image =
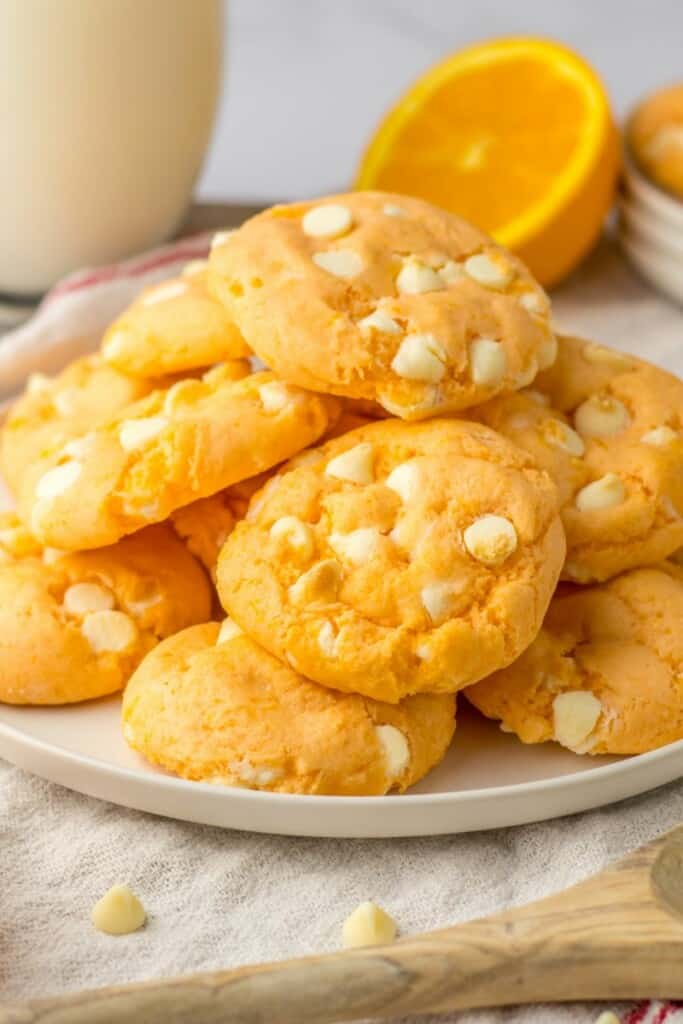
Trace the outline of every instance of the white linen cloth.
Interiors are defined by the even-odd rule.
[[[552,822],[463,836],[399,840],[313,840],[237,833],[149,816],[88,798],[29,775],[0,760],[0,1001],[33,997],[101,985],[279,959],[339,949],[341,923],[358,902],[372,897],[395,917],[404,935],[440,927],[529,901],[571,885],[683,820],[683,780],[620,804]],[[26,326],[0,342],[0,399],[14,393],[29,370],[50,371],[95,342],[101,330],[142,285],[177,271],[179,263],[206,251],[206,236],[132,261],[122,267],[69,279]],[[672,370],[683,372],[683,314],[636,279],[610,244],[605,243],[554,297],[559,326],[640,354]],[[92,904],[115,882],[126,882],[141,897],[150,917],[144,931],[113,938],[94,931],[88,918]],[[439,1018],[469,1024],[539,1024],[594,1021],[601,1007],[578,1005],[563,1007],[518,1008]],[[632,1024],[683,1021],[683,1008],[618,1007]]]

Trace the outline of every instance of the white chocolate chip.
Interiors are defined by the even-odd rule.
[[[311,466],[320,462],[324,457],[318,449],[308,449],[289,459],[287,464],[289,468],[297,468],[303,466]]]
[[[538,368],[542,371],[550,368],[555,363],[558,353],[558,344],[556,336],[551,333],[548,338],[540,345],[537,355]]]
[[[141,305],[146,307],[175,298],[187,292],[187,283],[182,280],[176,280],[161,285],[155,288],[143,296],[141,301]]]
[[[672,123],[668,123],[656,130],[643,146],[643,154],[649,160],[656,162],[667,158],[669,154],[676,155],[683,150],[683,125]]]
[[[615,435],[628,427],[631,421],[629,413],[623,403],[609,395],[593,395],[577,408],[574,414],[574,420],[575,426],[579,433],[586,436],[607,437]]]
[[[278,381],[272,381],[262,385],[258,388],[258,392],[261,403],[266,412],[278,412],[291,403],[293,396],[291,391],[285,383]]]
[[[52,399],[53,405],[59,415],[63,417],[68,417],[74,414],[78,405],[79,393],[77,389],[73,388],[66,388],[56,392]]]
[[[239,636],[243,635],[243,631],[240,626],[229,617],[226,617],[221,624],[216,641],[217,645],[228,642]]]
[[[533,424],[532,418],[527,414],[518,412],[508,416],[505,422],[506,429],[517,431],[521,431],[529,429]]]
[[[378,554],[381,535],[378,529],[373,527],[357,529],[348,533],[332,532],[329,536],[328,541],[331,548],[338,556],[354,565],[361,565],[366,563]]]
[[[582,691],[571,691],[557,695],[553,702],[553,726],[554,738],[563,746],[569,749],[574,750],[582,744],[594,729],[603,710],[601,702],[590,692]]]
[[[438,624],[448,618],[455,606],[456,599],[462,596],[464,583],[456,581],[437,581],[424,586],[420,591],[421,602],[433,623]]]
[[[372,483],[375,479],[374,468],[374,453],[372,444],[365,442],[351,448],[330,460],[325,469],[325,474],[334,478],[363,485]]]
[[[63,455],[71,459],[79,460],[88,457],[92,452],[96,444],[96,437],[94,433],[90,433],[78,438],[72,440],[65,444],[62,450]]]
[[[73,486],[80,476],[82,471],[82,464],[77,461],[69,461],[50,470],[40,477],[35,488],[35,495],[38,500],[48,500],[59,496]]]
[[[202,381],[194,379],[185,379],[175,382],[168,390],[164,399],[164,412],[167,416],[171,416],[176,413],[181,406],[186,405],[206,395],[206,386]]]
[[[427,660],[431,657],[432,653],[430,644],[425,640],[424,640],[417,643],[415,647],[415,655],[421,660]]]
[[[407,550],[410,548],[413,535],[405,520],[400,519],[388,534],[389,538],[394,545],[402,549]]]
[[[535,389],[527,388],[520,393],[536,404],[547,407],[550,406],[550,397]]]
[[[413,403],[403,404],[381,393],[377,397],[377,402],[388,412],[392,415],[407,420],[418,418],[424,413],[428,413],[435,409],[441,402],[441,390],[435,386],[426,386],[424,400]]]
[[[111,359],[116,359],[126,352],[129,347],[129,343],[131,339],[129,332],[122,330],[116,330],[108,336],[102,345],[101,353],[106,360]]]
[[[313,254],[312,259],[317,266],[331,274],[342,279],[349,279],[358,275],[363,269],[363,261],[359,254],[352,250],[338,249]]]
[[[342,930],[343,945],[347,948],[355,948],[393,943],[397,933],[397,925],[390,916],[373,902],[368,901],[360,904],[345,921]]]
[[[211,248],[212,252],[216,248],[226,243],[235,233],[235,228],[230,230],[217,231],[213,236],[211,243]]]
[[[314,550],[313,534],[310,527],[296,516],[288,515],[276,520],[271,527],[270,536],[276,540],[282,539],[291,547],[295,549],[306,558],[312,557]]]
[[[621,1024],[620,1018],[612,1011],[602,1011],[597,1018],[594,1024]]]
[[[491,514],[486,514],[477,518],[463,531],[463,540],[466,548],[472,557],[478,561],[490,566],[501,564],[516,550],[518,541],[516,529],[510,520],[502,516]]]
[[[516,375],[514,379],[514,384],[516,388],[523,388],[533,382],[538,372],[539,368],[537,359],[532,358],[527,368]]]
[[[307,236],[315,238],[335,238],[346,234],[351,228],[353,224],[353,218],[351,212],[347,207],[340,204],[332,203],[314,207],[308,210],[302,219],[302,229]]]
[[[669,495],[663,495],[659,504],[661,509],[670,520],[677,520],[681,518],[681,514],[673,501]]]
[[[505,351],[500,343],[492,339],[484,338],[476,338],[470,345],[470,358],[472,379],[475,384],[486,386],[498,385],[504,377],[507,370],[507,359]]]
[[[446,284],[437,271],[414,257],[409,257],[404,263],[396,279],[396,286],[399,294],[421,294],[443,289]]]
[[[134,450],[142,447],[159,435],[168,425],[170,420],[165,416],[160,415],[138,419],[124,420],[119,427],[119,440],[122,448],[126,451]]]
[[[665,447],[670,444],[679,439],[680,436],[677,431],[666,425],[662,425],[647,432],[641,438],[641,442],[648,445],[656,447]]]
[[[622,352],[591,342],[589,342],[583,345],[582,354],[585,360],[595,365],[604,365],[616,371],[626,371],[632,369],[634,364],[632,358]]]
[[[246,757],[240,760],[230,762],[229,768],[238,778],[243,785],[252,787],[267,786],[273,783],[278,778],[280,773],[270,768],[258,768],[250,761]]]
[[[335,600],[341,581],[341,568],[338,562],[332,559],[327,559],[317,563],[299,577],[297,581],[289,587],[288,593],[291,601],[297,605],[305,605],[315,602],[329,602]]]
[[[571,560],[566,560],[563,570],[563,575],[567,578],[577,583],[586,584],[594,581],[594,576],[590,570],[576,562]]]
[[[3,547],[13,551],[20,539],[22,532],[21,527],[10,527],[6,528],[0,529],[0,543]]]
[[[259,515],[268,499],[272,497],[281,484],[282,478],[280,474],[276,474],[267,481],[261,489],[251,498],[245,517],[246,520],[253,520]]]
[[[69,552],[50,547],[43,548],[42,558],[45,565],[50,565],[54,564],[62,558],[69,554]]]
[[[114,885],[93,907],[91,913],[91,921],[95,928],[102,932],[113,935],[122,935],[136,931],[144,925],[146,920],[146,913],[140,901],[126,885]]]
[[[126,611],[132,614],[136,617],[142,614],[148,609],[158,604],[163,600],[164,596],[160,583],[158,580],[149,577],[144,579],[139,580],[134,590],[130,595],[126,595],[123,602]]]
[[[108,588],[100,584],[88,582],[80,582],[71,585],[63,595],[63,606],[68,614],[78,617],[82,617],[90,613],[111,610],[114,606],[114,596]]]
[[[501,256],[484,253],[480,253],[467,258],[464,263],[464,270],[470,278],[485,287],[495,289],[504,289],[512,280],[514,276],[513,269],[503,261]]]
[[[337,636],[333,624],[329,621],[325,621],[320,628],[318,635],[318,645],[323,654],[328,657],[334,657],[336,653],[336,640]]]
[[[544,421],[541,427],[542,436],[546,442],[560,448],[575,457],[582,457],[585,452],[585,445],[579,434],[563,422],[554,417]]]
[[[405,735],[393,725],[375,725],[375,732],[383,751],[387,768],[387,774],[394,779],[400,778],[410,764],[410,749]]]
[[[466,275],[462,264],[449,259],[438,271],[439,276],[446,285],[451,285],[461,280]]]
[[[204,272],[208,267],[208,260],[204,259],[196,259],[188,262],[183,268],[181,273],[183,277],[191,277]]]
[[[375,311],[362,319],[358,323],[358,327],[364,332],[373,329],[384,333],[393,334],[397,334],[402,331],[399,325],[389,314],[377,308]]]
[[[94,612],[86,616],[81,625],[81,631],[95,653],[117,652],[125,650],[133,646],[137,639],[138,633],[137,628],[133,620],[123,612],[115,610],[105,610]]]
[[[43,373],[36,372],[29,375],[26,384],[26,392],[29,394],[39,394],[48,390],[51,384],[51,378]]]
[[[414,460],[409,460],[396,466],[385,480],[385,485],[397,494],[405,504],[419,495],[422,480],[422,475],[418,465]]]
[[[617,474],[610,472],[587,485],[578,492],[575,499],[576,507],[581,511],[589,511],[611,507],[621,504],[625,498],[625,489],[623,483]]]
[[[392,370],[399,376],[405,379],[430,382],[437,382],[442,379],[446,371],[446,352],[433,334],[412,334],[405,337],[391,363]]]
[[[535,291],[525,291],[518,298],[519,303],[528,313],[539,316],[546,314],[548,310],[548,304],[546,298],[541,292]]]
[[[399,206],[395,204],[390,203],[386,203],[383,207],[383,211],[386,215],[394,217],[401,217],[405,216],[405,211]]]

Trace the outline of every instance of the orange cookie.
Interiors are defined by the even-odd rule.
[[[422,419],[471,406],[495,394],[521,388],[555,358],[555,339],[550,327],[548,299],[521,262],[468,223],[419,199],[378,192],[358,192],[311,202],[275,207],[255,217],[211,249],[208,283],[257,355],[283,378],[311,390],[377,402],[389,413],[404,419]]]
[[[641,103],[630,118],[627,127],[627,138],[630,149],[639,166],[655,183],[683,199],[683,83],[657,92]]]
[[[526,454],[484,426],[452,419],[411,425],[387,419],[349,433],[299,457],[298,465],[273,477],[252,500],[245,520],[237,523],[219,557],[218,584],[222,605],[249,636],[306,676],[322,684],[392,702],[415,692],[453,692],[514,659],[535,636],[558,578],[565,551],[554,485]]]
[[[673,375],[634,357],[581,339],[561,337],[555,367],[539,376],[531,390],[497,398],[470,413],[529,452],[557,483],[560,493],[562,518],[567,537],[567,559],[563,577],[582,583],[605,579],[627,569],[661,560],[683,545],[683,383]]]
[[[0,565],[0,701],[15,704],[64,704],[95,698],[120,690],[143,656],[161,639],[210,617],[211,589],[204,572],[167,526],[155,526],[129,537],[112,546],[93,551],[70,554],[41,549],[19,524],[4,516],[0,539],[5,557]]]
[[[578,753],[638,754],[683,739],[683,639],[680,628],[683,617],[683,569],[669,562],[625,573],[609,582],[582,588],[563,587],[554,598],[538,637],[516,662],[465,691],[469,700],[488,717],[500,720],[505,730],[514,732],[525,744],[553,740]]]
[[[102,546],[151,523],[165,520],[173,511],[279,463],[322,436],[338,403],[280,382],[271,372],[261,372],[234,380],[234,364],[227,363],[208,372],[203,378],[180,381],[167,390],[158,390],[57,452],[21,496],[22,517],[42,542],[58,548],[78,549]]]
[[[128,743],[151,762],[186,778],[218,784],[289,793],[349,795],[381,795],[393,789],[402,791],[422,778],[446,753],[455,729],[455,701],[449,695],[417,695],[394,706],[355,695],[340,694],[315,685],[248,639],[230,620],[193,627],[172,637],[147,656],[126,687],[123,706],[123,732]]]
[[[136,377],[152,377],[206,367],[228,359],[236,359],[249,355],[249,350],[238,329],[227,315],[224,306],[210,295],[206,286],[206,272],[203,265],[189,264],[190,273],[145,289],[135,301],[107,330],[102,341],[102,355],[106,362],[121,372]]]

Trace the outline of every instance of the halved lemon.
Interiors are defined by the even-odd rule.
[[[354,186],[360,189],[382,189],[422,197],[471,221],[518,254],[545,286],[556,283],[576,266],[598,237],[606,214],[612,203],[620,159],[619,141],[605,88],[591,67],[574,52],[554,42],[535,38],[509,38],[485,42],[452,54],[414,83],[385,117],[364,154]]]

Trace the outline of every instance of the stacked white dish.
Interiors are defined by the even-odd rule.
[[[683,201],[664,191],[644,176],[627,154],[625,160],[622,188],[619,198],[619,237],[625,253],[638,272],[657,289],[683,305]]]

